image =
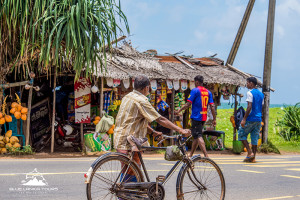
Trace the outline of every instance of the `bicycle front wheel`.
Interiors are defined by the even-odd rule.
[[[143,180],[141,170],[133,163],[130,164],[129,158],[120,156],[108,156],[99,162],[95,167],[91,175],[90,181],[87,185],[87,199],[92,200],[119,199],[117,196],[117,189],[116,185],[122,181],[123,183],[134,182],[140,182]]]
[[[197,157],[193,159],[194,169],[193,167],[194,174],[188,165],[185,165],[180,171],[177,181],[177,198],[181,200],[186,199],[198,199],[221,200],[225,200],[225,180],[223,176],[222,172],[218,165],[214,161],[210,160],[212,159],[206,158]]]

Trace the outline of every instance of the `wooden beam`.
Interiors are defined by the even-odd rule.
[[[0,84],[0,88],[1,87],[5,89],[13,87],[19,87],[25,85],[29,83],[29,81],[25,81],[21,82],[10,83],[4,84]]]
[[[237,95],[238,87],[237,85],[235,92],[235,100],[234,107],[234,111],[233,115],[235,115],[237,111],[237,103],[238,105],[237,99]],[[234,141],[238,138],[236,136],[237,128],[238,127],[234,127],[233,134],[234,135],[233,139]]]
[[[104,107],[103,103],[104,105],[104,98],[103,100],[104,96],[104,93],[103,95],[104,89],[104,77],[99,78],[101,79],[100,94],[100,117],[102,117],[103,105]]]
[[[249,74],[241,71],[229,64],[228,64],[225,66],[232,70],[240,74],[241,75],[243,75],[247,77],[247,78],[253,76]],[[258,81],[258,84],[261,88],[263,86],[262,82],[260,80],[256,80]],[[276,89],[270,88],[270,90],[274,92],[275,90]]]
[[[266,41],[265,52],[264,68],[263,79],[263,87],[262,85],[264,95],[265,95],[264,101],[263,112],[264,122],[262,140],[263,143],[267,143],[268,137],[268,132],[269,114],[270,94],[270,90],[272,90],[270,87],[271,78],[272,58],[273,42],[274,28],[275,14],[276,0],[269,0],[268,20],[267,25]]]
[[[184,64],[192,69],[195,69],[193,66],[178,56],[176,55],[174,55],[174,57]]]
[[[231,65],[233,64],[238,50],[242,39],[251,13],[255,2],[255,0],[249,0],[248,4],[246,9],[242,20],[238,31],[234,42],[232,46],[231,50],[226,63]]]
[[[30,126],[31,116],[30,118],[31,112],[32,96],[33,87],[30,87],[29,91],[28,100],[28,111],[27,115],[26,128],[25,142],[26,146],[29,145],[30,130]]]
[[[52,121],[51,138],[51,153],[55,152],[54,151],[54,140],[55,134],[54,136],[55,132],[55,122],[56,106],[56,80],[57,76],[56,78],[56,66],[54,69],[54,76],[53,93],[53,102],[52,117]]]

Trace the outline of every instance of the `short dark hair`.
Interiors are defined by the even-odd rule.
[[[249,82],[252,82],[256,87],[257,83],[257,79],[254,77],[251,77],[247,78],[248,83]]]
[[[204,79],[203,76],[199,75],[197,75],[194,79],[194,81],[199,81],[197,82],[203,83]]]
[[[134,89],[137,90],[142,90],[148,86],[150,85],[150,81],[148,77],[144,75],[139,75],[135,78],[134,83]]]

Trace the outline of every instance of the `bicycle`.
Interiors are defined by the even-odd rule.
[[[126,199],[163,200],[165,196],[165,191],[163,186],[169,179],[179,166],[183,163],[177,177],[176,189],[177,199],[181,200],[186,199],[196,199],[198,197],[205,199],[213,199],[224,200],[225,196],[225,180],[221,170],[217,164],[213,160],[196,155],[190,158],[186,155],[185,143],[192,137],[190,136],[185,141],[181,135],[169,136],[163,135],[163,139],[160,143],[164,140],[169,139],[176,139],[176,145],[180,150],[182,154],[182,159],[177,161],[168,173],[164,176],[158,176],[155,182],[151,182],[140,152],[141,150],[158,149],[166,149],[166,147],[142,147],[137,151],[132,151],[130,156],[120,153],[108,153],[101,156],[95,160],[88,171],[85,175],[87,187],[86,186],[87,200],[104,199]],[[133,159],[136,152],[138,156],[144,173],[142,173],[141,169]],[[144,175],[146,178],[145,182]]]

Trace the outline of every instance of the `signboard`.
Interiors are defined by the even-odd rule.
[[[77,80],[74,85],[75,97],[75,123],[91,123],[91,84],[90,80],[82,77]]]
[[[51,128],[50,117],[49,100],[48,98],[32,106],[30,116],[30,126],[32,142],[33,144],[39,140],[42,136],[46,134],[49,129],[50,126]]]

